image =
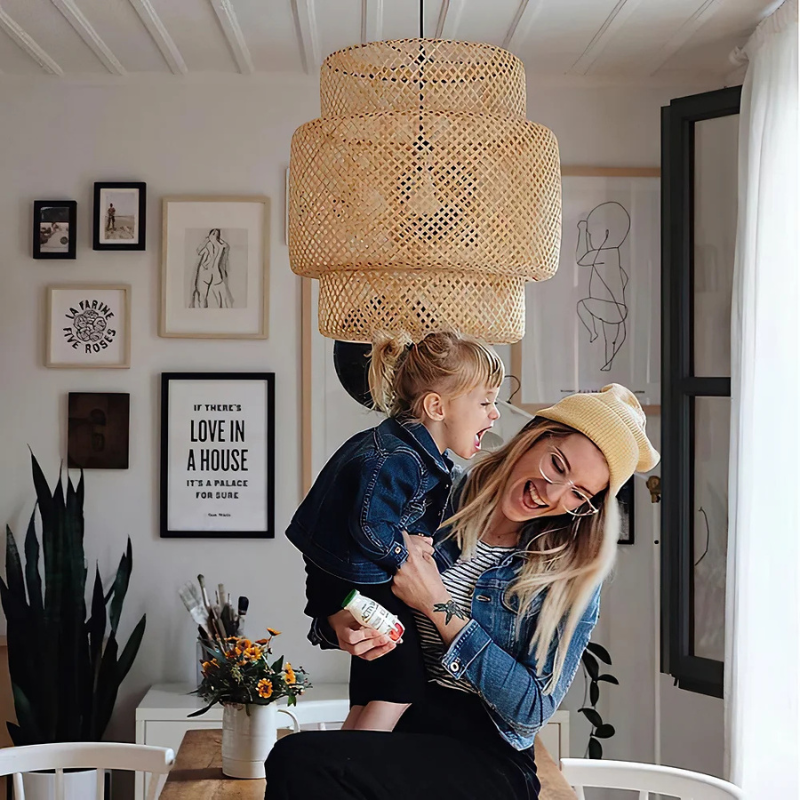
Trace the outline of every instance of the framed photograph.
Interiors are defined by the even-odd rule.
[[[76,229],[77,203],[73,201],[54,201],[36,200],[34,204],[32,242],[32,258],[37,259],[76,259]]]
[[[161,380],[161,467],[160,529],[162,538],[274,538],[275,378],[274,373],[163,373]]]
[[[106,250],[141,251],[146,249],[146,184],[139,182],[95,182],[94,187],[93,236],[93,250]]]
[[[385,418],[383,414],[369,410],[348,394],[337,377],[333,359],[334,341],[321,335],[318,330],[317,319],[319,281],[302,277],[302,375],[301,408],[302,448],[302,492],[306,494],[319,472],[333,453],[349,438],[358,432],[377,425]]]
[[[562,239],[559,269],[554,277],[541,283],[531,282],[526,286],[526,332],[522,341],[512,346],[512,373],[520,379],[521,384],[515,403],[532,413],[572,393],[597,391],[613,381],[624,385],[636,394],[642,405],[652,411],[660,407],[660,170],[656,168],[564,168],[562,180]]]
[[[50,368],[130,368],[130,287],[125,285],[76,285],[47,286],[46,321],[46,342],[45,365]]]
[[[72,393],[68,394],[68,467],[83,469],[129,469],[129,425],[130,395],[126,393]]]
[[[620,507],[620,535],[618,540],[618,544],[623,545],[630,545],[634,544],[634,479],[632,476],[623,486],[620,490],[618,496],[618,500]]]
[[[161,337],[196,338],[267,338],[269,287],[268,282],[270,201],[266,196],[248,197],[169,197],[163,199],[162,274],[162,301],[160,331]]]

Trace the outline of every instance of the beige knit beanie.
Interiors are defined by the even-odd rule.
[[[538,412],[536,416],[558,422],[573,428],[588,437],[601,451],[605,457],[610,471],[609,489],[612,496],[616,496],[620,489],[635,472],[648,472],[656,466],[661,458],[648,439],[646,433],[646,417],[640,404],[633,393],[619,384],[610,384],[596,393],[583,393],[567,396],[555,405]]]

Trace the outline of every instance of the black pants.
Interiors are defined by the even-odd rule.
[[[266,800],[454,800],[537,800],[540,789],[532,750],[517,752],[501,738],[477,696],[429,684],[426,698],[407,711],[393,733],[354,731],[306,732],[282,738],[274,747],[266,763]]]
[[[399,618],[405,629],[402,643],[389,653],[373,661],[356,658],[351,659],[349,692],[351,705],[366,705],[369,701],[378,700],[399,703],[414,703],[424,696],[426,684],[426,676],[417,629],[411,610],[392,593],[390,583],[362,585],[351,584],[325,572],[305,558],[307,579],[306,584],[307,603],[306,612],[309,616],[327,618],[341,609],[343,600],[353,588],[357,588],[362,594],[375,600]]]

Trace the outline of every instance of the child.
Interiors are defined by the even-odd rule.
[[[452,483],[453,463],[446,454],[447,449],[468,460],[480,451],[482,437],[499,416],[495,403],[504,375],[503,363],[492,349],[473,338],[448,332],[430,334],[417,344],[409,345],[385,337],[373,345],[369,376],[370,389],[375,406],[389,416],[384,422],[351,438],[330,458],[295,514],[286,535],[306,557],[308,614],[315,619],[309,639],[320,646],[336,646],[322,635],[328,617],[340,610],[344,599],[353,587],[398,615],[405,628],[403,644],[373,662],[352,658],[350,678],[351,711],[344,728],[391,731],[407,707],[422,695],[427,680],[412,612],[391,593],[392,576],[408,557],[402,533],[431,536],[439,526]]]

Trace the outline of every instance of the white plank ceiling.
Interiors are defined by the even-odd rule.
[[[316,74],[322,59],[332,51],[361,42],[419,36],[420,8],[418,0],[0,0],[0,76],[51,75],[68,77],[211,74],[302,72]],[[567,75],[629,81],[723,81],[736,68],[728,56],[778,4],[773,0],[426,0],[423,12],[425,35],[485,42],[508,47],[524,61],[529,77]]]

